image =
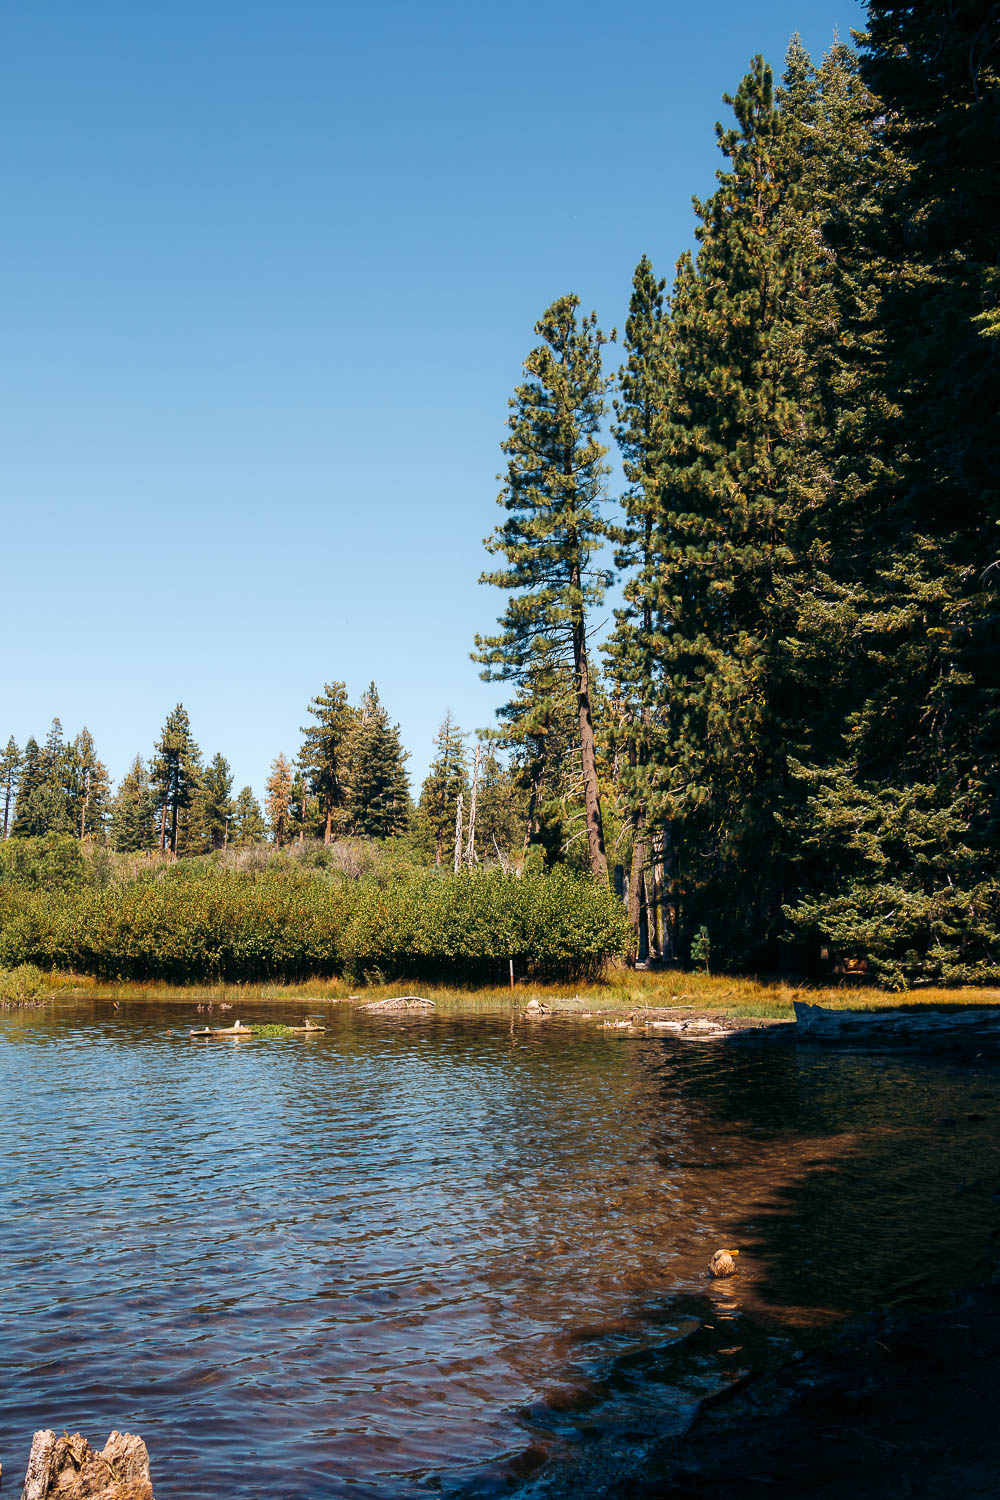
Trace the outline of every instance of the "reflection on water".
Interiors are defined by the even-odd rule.
[[[508,1016],[373,1017],[334,1009],[324,1036],[262,1042],[191,1043],[191,1006],[108,1007],[97,1003],[0,1018],[0,1215],[5,1274],[0,1333],[0,1460],[17,1470],[35,1427],[79,1429],[100,1440],[111,1426],[141,1432],[152,1451],[157,1500],[207,1493],[309,1500],[505,1490],[510,1479],[584,1434],[677,1421],[699,1395],[836,1315],[972,1277],[985,1265],[998,1224],[1000,1088],[991,1073],[936,1060],[845,1057],[822,1051],[632,1039],[576,1020],[512,1024]],[[708,1256],[722,1243],[741,1248],[739,1279],[712,1285],[704,1277]],[[282,1019],[262,1005],[244,1021]]]

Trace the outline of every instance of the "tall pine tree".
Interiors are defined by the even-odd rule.
[[[592,314],[578,321],[579,298],[569,295],[555,301],[534,328],[542,341],[524,361],[528,379],[518,386],[510,403],[509,435],[502,445],[508,459],[505,484],[498,500],[508,517],[486,541],[487,551],[505,556],[507,566],[482,575],[482,580],[506,591],[509,599],[496,636],[477,637],[475,659],[484,665],[483,678],[537,686],[539,662],[553,655],[572,669],[590,868],[601,881],[608,879],[593,727],[588,611],[602,599],[609,575],[598,559],[608,528],[602,514],[607,450],[597,437],[605,410],[606,382],[601,369],[601,347],[606,342]]]

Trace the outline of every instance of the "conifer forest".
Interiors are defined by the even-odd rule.
[[[505,686],[495,725],[469,733],[444,708],[428,778],[411,791],[400,734],[374,683],[353,703],[343,681],[317,684],[297,745],[276,746],[263,799],[235,784],[224,752],[206,753],[180,703],[114,787],[88,729],[52,728],[0,750],[0,965],[25,961],[177,978],[319,971],[352,961],[360,972],[483,972],[507,953],[577,972],[607,957],[689,964],[694,942],[723,970],[820,976],[855,966],[890,987],[997,981],[1000,966],[1000,24],[984,0],[913,5],[871,0],[867,32],[814,60],[794,38],[779,69],[757,56],[724,100],[715,188],[694,204],[694,245],[669,272],[641,253],[616,333],[567,290],[540,314],[506,418],[498,522],[485,544],[482,633],[469,645],[482,676]]]

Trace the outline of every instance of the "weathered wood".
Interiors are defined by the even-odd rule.
[[[193,1030],[189,1033],[191,1037],[195,1038],[245,1036],[252,1036],[253,1028],[249,1026],[245,1026],[238,1020],[233,1026],[226,1028],[210,1028],[206,1026],[205,1029]]]
[[[102,1452],[96,1454],[80,1433],[58,1437],[52,1430],[39,1430],[34,1435],[21,1500],[153,1500],[148,1451],[140,1436],[112,1431]]]
[[[435,1002],[426,998],[418,996],[401,996],[368,1003],[359,1007],[362,1011],[373,1012],[387,1012],[435,1008]]]
[[[921,1006],[910,1009],[856,1010],[839,1010],[801,1001],[793,1001],[798,1031],[808,1036],[823,1040],[859,1040],[897,1037],[901,1039],[974,1036],[979,1033],[1000,1035],[1000,1007],[979,1007],[938,1009]]]

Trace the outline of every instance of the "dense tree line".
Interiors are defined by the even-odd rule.
[[[1000,972],[1000,802],[998,400],[1000,389],[1000,16],[983,0],[916,6],[871,0],[869,29],[856,50],[838,43],[817,66],[793,39],[780,80],[759,56],[731,98],[732,125],[717,128],[722,161],[713,195],[695,203],[697,250],[681,257],[669,289],[644,256],[636,269],[617,378],[600,376],[601,332],[572,296],[559,298],[542,317],[509,416],[503,522],[486,545],[509,565],[483,576],[508,596],[499,635],[476,642],[484,673],[515,685],[500,730],[533,787],[531,840],[553,850],[540,807],[560,799],[588,835],[590,868],[603,879],[606,847],[625,866],[636,950],[686,958],[692,936],[704,926],[729,966],[818,966],[824,958],[866,964],[894,984],[994,977]],[[586,646],[603,586],[600,541],[611,544],[623,594],[598,687]],[[599,419],[607,397],[627,485],[618,519],[606,515]],[[613,845],[608,838],[608,808],[619,818]]]
[[[510,864],[524,845],[522,803],[515,778],[490,746],[470,751],[466,736],[447,712],[435,741],[436,754],[415,805],[404,766],[408,756],[372,682],[356,706],[350,703],[344,682],[326,684],[307,706],[309,721],[294,761],[281,751],[270,766],[263,807],[248,785],[235,794],[228,760],[218,752],[206,763],[183,705],[178,704],[167,716],[148,759],[137,756],[115,791],[87,728],[69,742],[56,718],[42,746],[32,736],[22,751],[12,737],[0,757],[0,796],[4,839],[29,840],[70,834],[120,852],[180,858],[271,843],[279,848],[315,841],[408,839],[417,862],[469,868],[478,863]]]

